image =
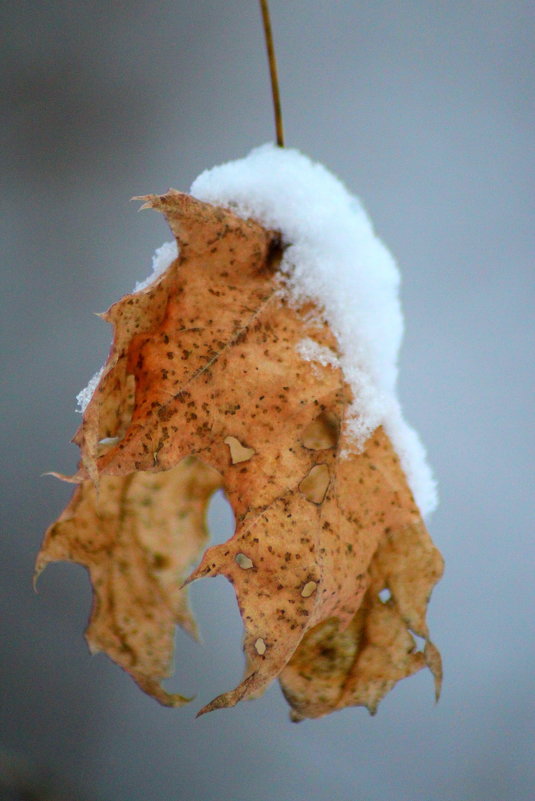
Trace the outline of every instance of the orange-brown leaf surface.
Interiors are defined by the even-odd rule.
[[[441,679],[440,656],[430,641],[424,615],[430,594],[442,571],[442,559],[429,538],[390,440],[380,426],[358,454],[346,434],[345,419],[354,396],[339,367],[303,359],[297,346],[306,337],[337,354],[338,343],[312,302],[298,308],[288,302],[279,266],[282,248],[278,234],[226,211],[172,190],[167,195],[146,197],[146,205],[163,211],[179,243],[179,258],[148,287],[117,302],[104,317],[114,325],[114,340],[108,360],[75,439],[81,450],[80,484],[69,506],[47,533],[37,569],[55,559],[71,559],[89,567],[96,602],[87,635],[92,648],[104,650],[162,703],[180,704],[185,698],[167,695],[158,683],[170,670],[174,623],[194,630],[186,599],[187,570],[198,558],[205,543],[204,514],[211,492],[222,486],[235,514],[236,532],[226,543],[208,549],[187,581],[223,574],[234,586],[244,626],[245,677],[238,686],[213,700],[201,712],[231,705],[260,693],[278,676],[295,718],[316,717],[349,705],[366,705],[371,711],[397,681],[427,665],[433,672],[438,693]],[[418,650],[413,634],[425,639],[424,651]]]
[[[220,486],[220,477],[213,469],[189,456],[175,467],[163,473],[134,472],[126,476],[100,476],[98,490],[90,479],[76,488],[72,499],[57,522],[49,528],[37,565],[38,574],[50,561],[63,560],[78,562],[88,567],[94,594],[93,612],[86,636],[92,652],[104,651],[131,674],[140,687],[166,705],[179,705],[189,700],[179,695],[170,695],[161,688],[159,681],[168,676],[171,663],[175,624],[179,624],[196,636],[195,623],[180,585],[206,545],[207,536],[204,521],[206,507],[212,492]]]

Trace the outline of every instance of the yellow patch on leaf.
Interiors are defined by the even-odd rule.
[[[429,538],[391,443],[381,427],[374,432],[360,453],[355,453],[343,426],[354,396],[339,366],[308,362],[299,355],[299,344],[305,337],[337,353],[337,341],[310,302],[298,308],[288,303],[278,266],[281,255],[280,237],[252,221],[171,190],[167,195],[146,197],[146,205],[163,211],[179,243],[179,258],[147,288],[121,299],[103,316],[114,325],[114,339],[107,363],[75,439],[81,450],[80,484],[66,510],[47,533],[36,567],[39,572],[48,562],[66,558],[88,566],[96,601],[87,635],[92,650],[104,650],[134,677],[142,688],[163,703],[176,706],[188,699],[165,693],[159,682],[170,672],[175,622],[194,632],[187,601],[187,584],[197,578],[224,575],[234,586],[245,630],[246,673],[242,682],[201,709],[201,714],[258,695],[278,676],[295,718],[316,717],[349,705],[366,705],[371,711],[397,681],[427,665],[434,674],[438,693],[441,679],[440,656],[430,640],[425,620],[427,600],[442,571],[442,559]],[[226,543],[207,549],[195,570],[185,578],[205,545],[204,517],[210,495],[222,486],[235,514],[236,532]],[[425,639],[424,651],[418,651],[412,633]],[[386,587],[391,596],[384,602],[379,595]]]

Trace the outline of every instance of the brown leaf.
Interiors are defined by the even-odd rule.
[[[441,572],[441,558],[430,541],[392,446],[382,427],[373,432],[362,453],[355,453],[344,424],[353,396],[339,366],[303,360],[297,346],[306,337],[337,354],[337,341],[311,302],[298,308],[288,302],[278,265],[282,251],[278,235],[231,213],[171,190],[167,195],[146,197],[146,204],[164,212],[179,242],[180,256],[161,277],[142,291],[119,300],[105,316],[116,329],[110,356],[76,437],[83,456],[79,480],[84,482],[64,514],[48,533],[38,566],[58,558],[72,558],[90,567],[98,609],[87,636],[92,640],[98,618],[98,645],[129,670],[142,687],[167,703],[156,683],[169,670],[172,620],[191,626],[183,595],[172,596],[175,577],[182,573],[203,541],[201,518],[209,495],[220,481],[235,513],[236,531],[228,542],[208,549],[186,583],[201,577],[224,575],[233,583],[244,624],[245,678],[237,687],[213,700],[200,713],[256,696],[278,675],[297,717],[315,717],[346,705],[363,704],[372,709],[396,681],[428,663],[440,684],[440,660],[429,640],[424,616],[428,597]],[[144,525],[143,546],[139,546],[138,520],[152,485],[164,542],[153,518]],[[159,552],[172,564],[174,573],[156,577],[149,557]],[[426,652],[417,652],[410,631],[426,639]],[[393,596],[386,604],[377,595],[386,586]],[[189,525],[179,525],[179,509],[185,512]],[[125,610],[117,625],[116,599]],[[195,496],[194,512],[188,505],[189,492]],[[93,537],[108,543],[96,549]],[[99,479],[99,495],[90,483]]]
[[[374,714],[379,702],[395,683],[428,665],[434,675],[436,695],[438,699],[442,677],[440,654],[430,641],[425,619],[426,606],[432,588],[442,574],[442,559],[432,543],[422,523],[394,532],[390,531],[382,538],[368,570],[369,586],[360,610],[345,631],[333,617],[309,632],[280,676],[282,689],[293,710],[293,719],[297,721],[307,717],[318,717],[347,706],[364,705]],[[412,632],[425,639],[424,652],[418,651]],[[381,596],[386,589],[388,597],[383,601]]]
[[[62,560],[78,562],[88,567],[94,594],[94,605],[86,637],[92,652],[104,651],[131,675],[142,689],[169,706],[181,705],[191,699],[166,693],[158,682],[169,675],[173,651],[174,628],[177,623],[195,637],[196,627],[188,605],[186,590],[181,589],[181,584],[205,545],[207,537],[204,521],[206,506],[211,495],[220,485],[219,474],[193,457],[188,457],[172,469],[159,473],[137,472],[124,476],[100,476],[98,491],[89,479],[79,486],[60,518],[48,529],[36,567],[37,576],[51,561]]]

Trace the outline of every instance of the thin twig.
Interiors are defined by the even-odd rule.
[[[276,139],[278,147],[284,147],[283,127],[281,106],[275,53],[268,4],[268,0],[260,0],[261,9],[263,20],[265,38],[270,71],[276,133]]]

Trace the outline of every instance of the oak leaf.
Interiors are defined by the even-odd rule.
[[[278,267],[283,246],[277,232],[171,189],[166,195],[145,197],[145,205],[164,212],[179,245],[179,257],[150,285],[121,299],[103,317],[114,325],[114,339],[108,359],[75,439],[81,450],[81,468],[74,480],[80,484],[65,512],[47,532],[37,567],[39,572],[49,561],[68,558],[88,566],[96,599],[87,635],[92,648],[104,650],[163,704],[178,705],[187,699],[166,693],[158,683],[170,670],[174,623],[195,631],[186,598],[187,585],[197,578],[224,575],[233,584],[244,625],[245,676],[242,682],[204,707],[201,713],[254,697],[278,676],[295,718],[316,717],[349,705],[366,705],[372,712],[386,692],[400,679],[427,665],[433,673],[438,694],[441,678],[440,656],[430,641],[425,616],[428,597],[442,570],[442,560],[428,535],[391,442],[380,426],[358,453],[344,425],[354,396],[336,358],[311,362],[300,354],[300,342],[310,339],[326,352],[339,355],[337,340],[313,302],[291,303]],[[186,573],[205,545],[204,515],[211,493],[221,485],[235,513],[236,531],[226,543],[209,548],[188,578]],[[425,650],[418,651],[413,634],[425,639]]]
[[[132,675],[141,688],[165,704],[178,705],[189,700],[179,695],[169,695],[162,690],[159,680],[168,676],[172,657],[174,627],[177,622],[194,637],[197,630],[185,596],[179,587],[206,544],[207,536],[204,521],[206,506],[213,491],[220,486],[220,478],[215,471],[191,456],[164,473],[134,472],[127,476],[100,476],[98,489],[90,479],[77,487],[72,499],[56,523],[48,530],[43,548],[37,562],[37,574],[51,561],[65,560],[78,562],[88,567],[94,594],[93,612],[86,636],[92,653],[103,650]]]

